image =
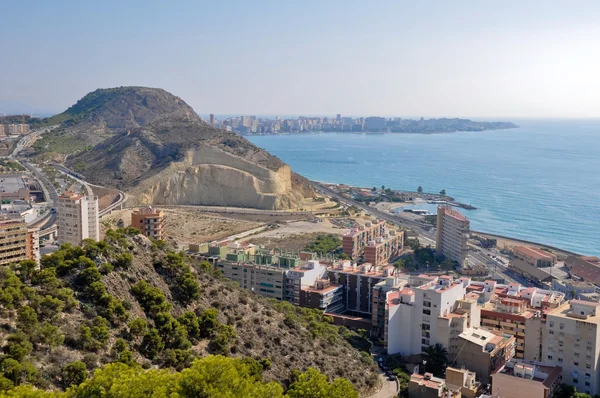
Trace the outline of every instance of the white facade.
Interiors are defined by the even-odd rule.
[[[58,240],[60,244],[69,243],[76,245],[80,245],[83,240],[88,238],[96,240],[99,240],[99,228],[98,201],[97,197],[85,196],[74,193],[66,193],[58,197],[56,213],[56,222],[58,230]]]
[[[599,372],[600,340],[600,303],[594,303],[577,300],[573,300],[569,303],[565,303],[547,315],[542,341],[542,363],[562,367],[562,382],[576,387],[578,391],[592,395],[600,394],[600,376]]]
[[[463,280],[453,281],[451,277],[443,277],[411,289],[405,288],[398,292],[388,292],[389,301],[387,335],[387,344],[388,354],[396,354],[407,355],[420,354],[426,347],[439,343],[446,347],[450,347],[452,335],[459,334],[464,330],[453,332],[451,328],[472,327],[474,320],[479,327],[479,316],[477,310],[477,305],[469,306],[468,312],[475,310],[475,314],[470,314],[468,323],[450,321],[452,316],[460,317],[464,312],[455,312],[459,307],[457,301],[464,299],[469,280]]]

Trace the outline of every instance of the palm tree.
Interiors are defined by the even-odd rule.
[[[430,372],[439,377],[443,376],[448,360],[448,352],[446,348],[440,343],[436,343],[435,345],[429,346],[424,350],[423,354],[423,358],[426,362],[426,371]]]

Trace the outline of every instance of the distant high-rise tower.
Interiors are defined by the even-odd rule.
[[[437,211],[437,228],[436,251],[437,256],[443,255],[448,259],[456,261],[462,266],[467,256],[467,244],[469,233],[469,228],[470,224],[467,218],[459,212],[453,209],[449,206],[438,206]]]
[[[338,122],[340,122],[342,117],[342,116],[341,114],[337,114],[336,118]]]
[[[58,240],[60,244],[69,243],[79,246],[84,239],[89,238],[95,240],[99,240],[98,198],[91,196],[85,196],[72,192],[66,192],[58,197],[56,215],[56,223],[58,230]]]
[[[215,125],[215,118],[214,114],[210,114],[210,125],[214,127]]]

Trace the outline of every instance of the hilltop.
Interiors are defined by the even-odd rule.
[[[250,207],[265,209],[285,209],[302,207],[305,198],[311,198],[313,193],[307,180],[293,173],[285,163],[234,133],[213,128],[201,120],[189,105],[179,98],[161,89],[138,87],[123,87],[112,89],[101,89],[88,94],[63,113],[43,121],[47,125],[60,125],[57,129],[34,144],[38,154],[52,152],[68,156],[68,166],[83,174],[90,182],[126,190],[132,199],[129,204],[212,205]]]
[[[183,369],[189,367],[194,359],[216,354],[242,359],[252,367],[259,366],[263,382],[274,381],[287,388],[299,376],[293,372],[316,368],[330,380],[340,377],[345,378],[361,391],[371,390],[376,384],[377,374],[369,354],[352,347],[369,348],[369,343],[357,333],[336,326],[321,312],[263,298],[220,278],[207,263],[191,264],[188,258],[165,247],[163,242],[153,242],[131,230],[109,231],[105,242],[86,241],[83,248],[65,245],[57,252],[42,259],[42,269],[36,271],[29,260],[12,267],[0,267],[0,342],[5,354],[0,359],[0,392],[14,384],[31,384],[44,389],[64,388],[75,382],[65,376],[76,363],[81,373],[87,373],[108,363],[120,363],[135,367]]]

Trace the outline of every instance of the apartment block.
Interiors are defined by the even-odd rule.
[[[535,247],[523,246],[516,246],[512,248],[512,253],[513,257],[521,260],[530,265],[538,268],[545,267],[550,267],[554,265],[557,260],[557,256],[549,252],[540,249]]]
[[[516,358],[531,361],[541,361],[541,330],[543,321],[544,311],[559,306],[564,300],[564,294],[557,292],[535,288],[526,288],[516,283],[505,285],[499,285],[494,281],[489,280],[484,282],[474,282],[468,288],[470,295],[477,295],[482,306],[481,311],[481,327],[490,330],[498,330],[514,336],[516,340]]]
[[[13,263],[28,259],[29,258],[34,259],[28,244],[30,239],[27,226],[23,219],[11,219],[6,216],[2,216],[0,219],[0,265],[4,265]]]
[[[251,263],[242,263],[227,261],[219,261],[217,267],[221,272],[224,277],[239,283],[241,287],[263,296],[276,299],[280,301],[284,299],[285,284],[286,278],[286,269],[263,265],[259,265]]]
[[[506,398],[520,398],[524,397],[533,398],[551,398],[559,386],[561,381],[562,368],[555,366],[546,366],[528,362],[512,359],[494,372],[491,377],[491,395]]]
[[[395,277],[390,277],[380,282],[375,285],[372,292],[371,319],[371,337],[377,340],[387,341],[386,334],[388,323],[387,311],[389,310],[388,305],[388,292],[397,292],[403,289],[408,284],[408,280]]]
[[[489,383],[491,374],[514,356],[515,350],[515,340],[514,336],[498,332],[494,332],[481,329],[474,329],[463,332],[459,337],[459,343],[461,347],[454,363],[476,373],[478,380],[485,384]]]
[[[599,370],[600,342],[600,303],[595,303],[579,300],[573,300],[558,307],[547,313],[545,326],[543,330],[543,364],[562,367],[562,382],[576,387],[577,391],[593,395],[600,394],[600,374]]]
[[[580,299],[588,301],[591,301],[590,298],[593,297],[597,290],[596,286],[589,282],[579,281],[571,279],[567,280],[557,280],[552,281],[552,290],[564,293],[568,299]],[[600,301],[600,300],[593,300],[596,301]]]
[[[400,256],[404,247],[404,231],[390,231],[368,243],[364,249],[364,253],[363,258],[364,262],[370,263],[376,266],[385,265],[389,264],[390,260]]]
[[[371,223],[367,223],[363,226],[353,228],[342,236],[342,242],[343,252],[350,256],[353,261],[361,257],[364,249],[369,242],[373,241],[378,237],[382,236],[385,232],[385,222],[381,220],[377,220]]]
[[[436,253],[437,256],[444,256],[449,259],[457,262],[462,266],[467,256],[468,249],[467,244],[469,233],[469,228],[470,224],[467,218],[460,213],[449,206],[438,206],[437,211],[437,222]]]
[[[291,269],[286,272],[286,278],[285,283],[286,289],[284,299],[287,301],[297,305],[301,305],[301,293],[302,289],[312,287],[318,290],[317,281],[319,281],[327,279],[327,267],[316,260],[311,260],[298,267]],[[330,292],[332,296],[338,296],[337,290],[327,290],[326,294]],[[322,289],[328,288],[321,284]],[[306,300],[306,296],[302,299],[302,300]],[[305,303],[310,301],[302,301]]]
[[[165,219],[163,211],[148,206],[148,207],[141,208],[132,212],[131,219],[131,226],[137,229],[146,236],[156,239],[161,240],[165,239]]]
[[[57,218],[56,222],[58,230],[58,240],[61,244],[68,243],[76,245],[80,245],[83,240],[88,238],[96,240],[99,240],[98,198],[91,196],[86,196],[72,192],[66,192],[58,197],[56,213]]]
[[[343,295],[344,291],[344,286],[332,284],[329,279],[318,279],[313,286],[301,286],[300,293],[300,301],[299,305],[302,307],[315,308],[323,311],[335,313],[344,311]]]
[[[41,258],[40,252],[39,237],[39,228],[28,228],[27,235],[27,258],[34,260],[39,265]]]
[[[7,129],[5,125],[4,124],[0,124],[0,137],[6,137],[7,133]]]
[[[423,277],[408,280],[410,288],[406,287],[399,291],[388,293],[386,342],[388,354],[400,354],[404,356],[420,354],[430,345],[441,344],[445,347],[450,347],[451,338],[461,327],[468,329],[479,325],[479,317],[476,300],[464,302],[464,306],[456,302],[465,299],[469,279],[463,278],[456,280],[449,276],[437,277],[424,284],[420,284]]]
[[[372,294],[374,286],[388,278],[393,278],[395,283],[397,276],[397,271],[395,267],[391,266],[375,266],[369,263],[364,263],[359,265],[353,264],[349,261],[341,261],[341,262],[329,265],[327,275],[332,284],[344,286],[344,308],[352,313],[370,319],[372,311]]]

